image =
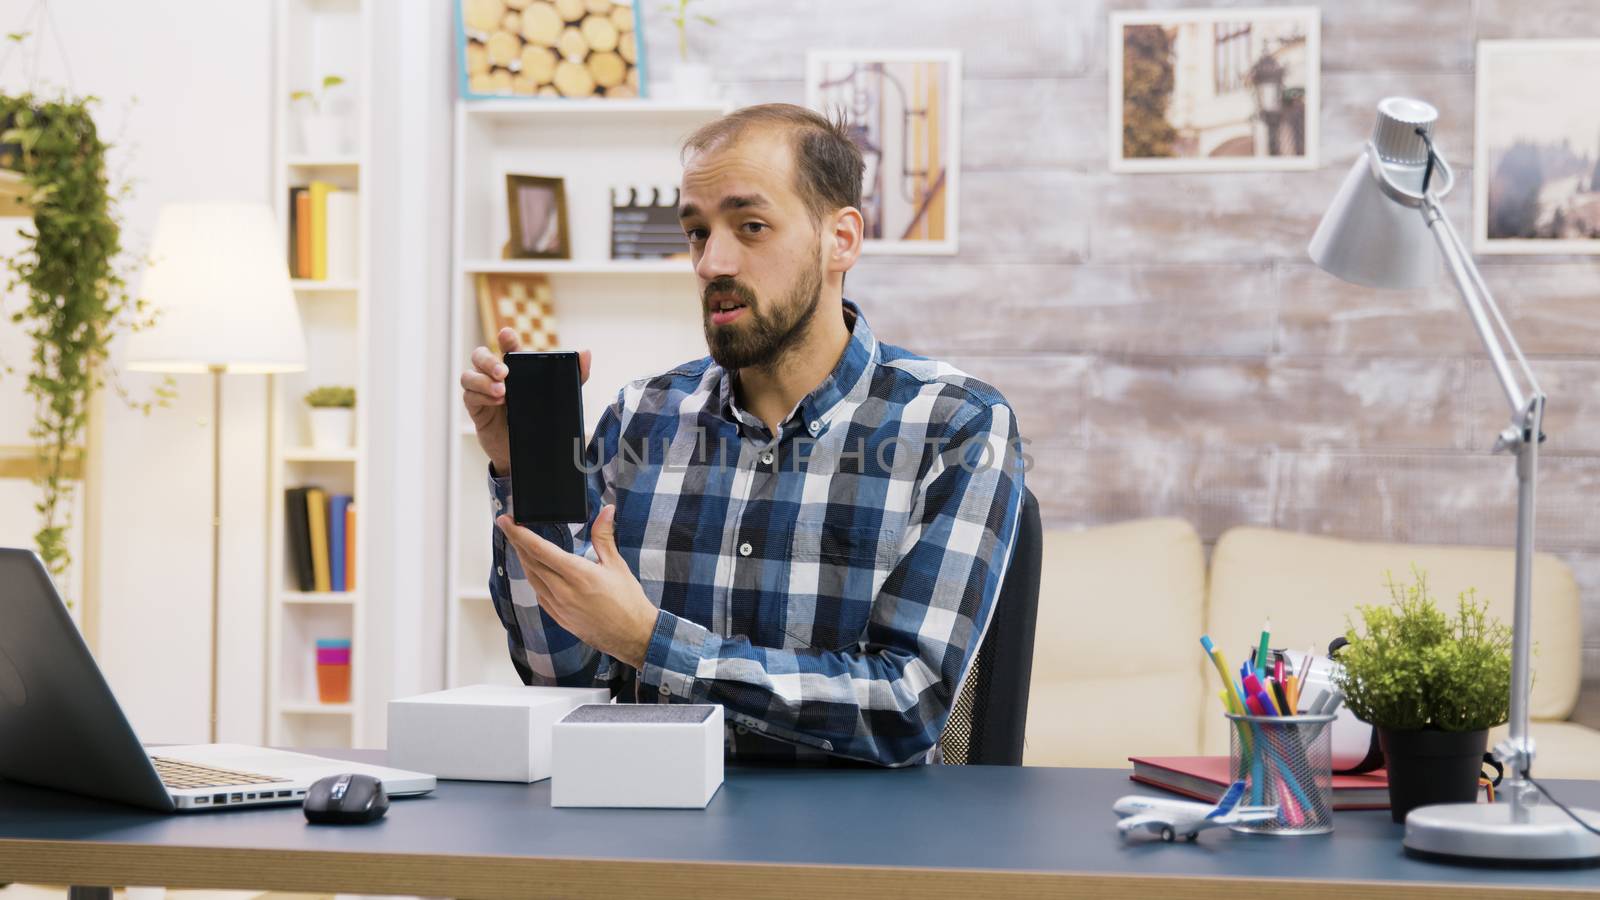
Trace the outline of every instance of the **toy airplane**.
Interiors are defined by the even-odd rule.
[[[1245,781],[1235,781],[1214,808],[1201,803],[1138,795],[1125,796],[1116,801],[1112,809],[1122,819],[1116,824],[1123,837],[1140,829],[1152,833],[1159,833],[1162,841],[1171,842],[1180,837],[1193,842],[1200,831],[1221,826],[1271,820],[1278,815],[1278,806],[1238,806],[1245,789]]]

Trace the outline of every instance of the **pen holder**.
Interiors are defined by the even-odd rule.
[[[1229,826],[1236,832],[1277,835],[1303,835],[1329,833],[1333,830],[1332,801],[1332,715],[1302,715],[1282,717],[1244,716],[1226,713],[1234,727],[1230,731],[1230,771],[1234,780],[1244,780],[1247,786],[1238,806],[1278,806],[1276,817]]]

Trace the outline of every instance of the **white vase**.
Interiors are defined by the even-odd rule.
[[[300,126],[302,154],[312,157],[331,157],[344,153],[344,122],[341,117],[330,113],[306,113],[301,117]]]
[[[309,411],[313,446],[318,449],[327,450],[347,449],[353,444],[353,409],[340,407],[312,407]]]
[[[679,62],[672,70],[672,98],[682,102],[702,101],[715,99],[716,89],[711,68],[708,64]]]

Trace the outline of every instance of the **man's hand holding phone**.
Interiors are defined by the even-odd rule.
[[[475,427],[478,442],[489,458],[497,476],[510,475],[510,447],[506,409],[506,381],[509,371],[502,359],[502,354],[519,350],[518,338],[512,328],[503,328],[497,335],[500,354],[480,345],[470,356],[471,368],[462,374],[463,401]],[[591,351],[579,351],[580,384],[586,382],[590,371]]]

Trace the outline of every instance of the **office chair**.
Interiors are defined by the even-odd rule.
[[[1042,557],[1042,530],[1038,503],[1033,493],[1025,488],[1016,541],[992,619],[939,741],[944,764],[1022,765]]]

